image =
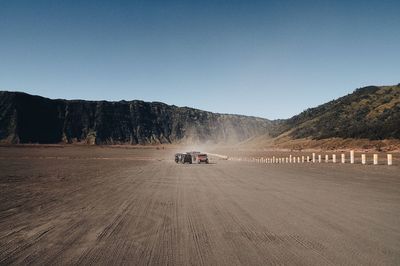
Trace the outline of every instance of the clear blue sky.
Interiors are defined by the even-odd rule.
[[[160,101],[181,106],[188,106],[216,112],[252,115],[273,119],[289,117],[307,108],[312,107],[351,92],[356,88],[368,85],[396,84],[400,82],[400,1],[323,1],[245,1],[228,0],[170,1],[103,1],[99,0],[39,1],[0,0],[0,90],[17,90],[53,98],[100,100],[133,100]]]

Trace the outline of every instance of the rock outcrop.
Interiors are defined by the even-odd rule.
[[[18,92],[12,92],[2,91],[0,95],[0,141],[4,143],[62,143],[117,144],[193,143],[236,143],[258,135],[266,134],[273,123],[266,119],[238,115],[220,114],[184,107],[177,107],[158,102],[128,101],[121,101],[117,102],[50,99]]]

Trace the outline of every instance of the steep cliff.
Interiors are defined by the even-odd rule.
[[[213,113],[185,107],[178,107],[156,102],[130,101],[109,102],[104,101],[62,100],[54,100],[17,92],[10,92],[2,91],[0,95],[0,141],[4,143],[58,143],[63,142],[67,143],[82,142],[90,144],[139,144],[162,143],[179,143],[183,142],[194,143],[204,142],[219,143],[232,143],[242,141],[255,136],[267,133],[272,124],[269,120],[260,118],[235,115]]]

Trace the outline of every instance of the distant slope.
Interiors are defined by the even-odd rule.
[[[238,115],[218,114],[185,107],[181,108],[157,102],[129,101],[109,102],[105,101],[61,100],[54,100],[23,93],[2,91],[0,95],[0,142],[7,143],[70,143],[79,142],[91,144],[135,144],[197,142],[226,143],[236,143],[258,135],[266,134],[272,126],[272,122],[266,119]]]
[[[353,93],[319,106],[315,108],[311,108],[287,120],[279,120],[273,121],[273,125],[267,134],[253,137],[239,144],[243,147],[252,148],[268,148],[291,149],[299,150],[304,149],[344,149],[351,148],[389,150],[400,150],[400,84],[395,86],[369,86],[355,90]]]
[[[309,109],[287,120],[281,121],[279,126],[274,128],[274,131],[270,134],[274,137],[284,134],[289,135],[292,139],[308,138],[320,140],[330,138],[350,138],[359,139],[363,138],[372,140],[395,139],[400,139],[400,85],[395,86],[385,86],[381,87],[371,86],[358,89],[348,95],[319,106],[318,107]]]

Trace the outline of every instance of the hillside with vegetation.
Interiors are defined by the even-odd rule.
[[[275,128],[271,134],[274,138],[282,134],[286,133],[294,139],[309,138],[318,140],[330,138],[346,138],[377,140],[390,139],[400,139],[400,84],[394,86],[382,86],[384,87],[371,86],[358,89],[350,94],[314,108],[308,109],[298,115],[286,120],[282,120],[280,124]]]

